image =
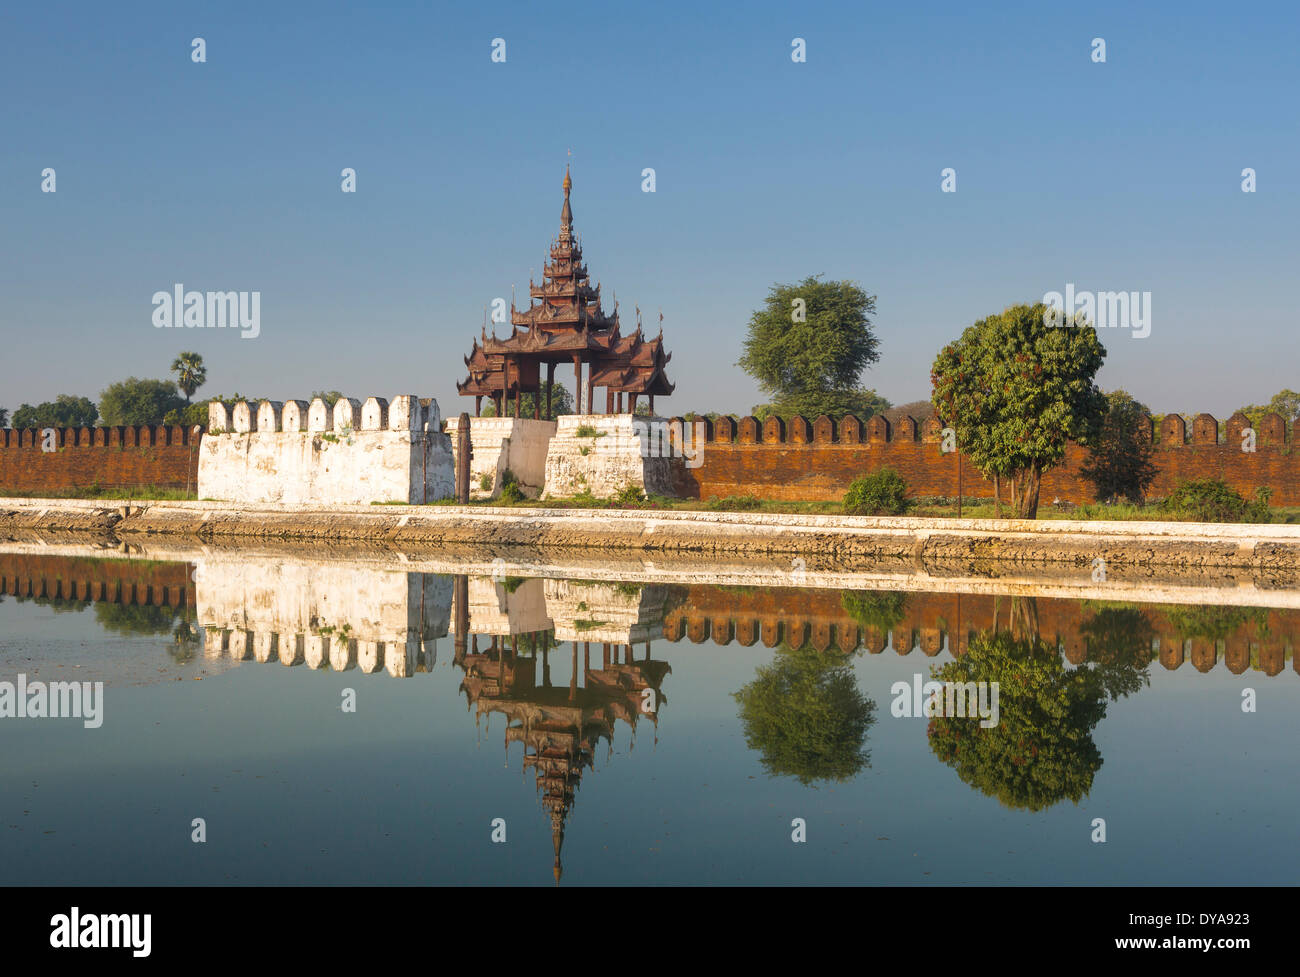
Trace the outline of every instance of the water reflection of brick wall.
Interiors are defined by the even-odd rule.
[[[899,653],[934,656],[945,650],[964,655],[971,634],[1010,625],[1011,598],[968,594],[906,593],[900,621],[887,633],[861,626],[844,607],[841,592],[772,588],[756,590],[700,585],[689,587],[687,599],[670,613],[663,626],[667,640],[774,647],[783,644],[849,652],[861,648],[876,654],[891,646]],[[1220,661],[1236,675],[1255,667],[1269,676],[1283,672],[1287,658],[1296,667],[1294,647],[1300,639],[1300,611],[1214,608],[1131,605],[1145,622],[1162,665],[1172,670],[1187,661],[1200,671],[1209,671]],[[1068,661],[1076,665],[1090,660],[1089,624],[1105,609],[1089,602],[1037,597],[1039,633],[1049,643],[1056,643]],[[1205,627],[1198,615],[1230,628],[1224,637],[1190,636]]]
[[[98,601],[124,604],[189,607],[193,602],[190,564],[106,559],[37,556],[18,554],[0,554],[0,594],[23,597]]]
[[[908,417],[893,425],[880,415],[864,423],[849,415],[837,424],[824,416],[815,420],[770,418],[761,423],[754,418],[720,418],[707,425],[700,467],[676,466],[676,493],[689,499],[751,494],[779,500],[840,501],[853,478],[888,465],[901,473],[915,496],[956,497],[958,484],[956,455],[940,453],[940,427],[932,418],[920,426]],[[1154,464],[1158,473],[1148,493],[1153,499],[1167,496],[1180,481],[1198,477],[1220,477],[1248,498],[1259,485],[1273,488],[1273,506],[1300,506],[1300,457],[1295,452],[1284,421],[1274,413],[1259,424],[1254,452],[1242,452],[1242,432],[1250,423],[1243,415],[1235,415],[1222,425],[1209,414],[1197,415],[1190,433],[1179,415],[1166,415],[1156,436]],[[1093,487],[1080,473],[1088,451],[1070,443],[1063,464],[1044,475],[1041,490],[1043,501],[1061,500],[1081,504],[1095,501]],[[992,497],[992,484],[963,462],[962,489],[968,497]]]

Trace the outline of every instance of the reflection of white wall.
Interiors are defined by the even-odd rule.
[[[510,580],[517,587],[508,592],[504,577],[499,583],[488,577],[469,577],[468,582],[468,613],[469,631],[476,634],[495,635],[518,634],[547,630],[552,627],[541,579]]]
[[[450,576],[369,569],[336,564],[282,563],[210,558],[199,561],[195,573],[198,622],[206,629],[205,653],[210,657],[228,656],[237,660],[278,661],[284,664],[345,670],[356,667],[368,673],[384,669],[397,676],[412,675],[422,645],[448,633],[452,588]]]
[[[663,588],[655,586],[635,586],[548,579],[544,581],[547,610],[555,623],[556,640],[626,644],[634,644],[663,637],[663,609],[665,594]]]

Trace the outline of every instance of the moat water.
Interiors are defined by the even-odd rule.
[[[1300,600],[1282,590],[1257,607],[1201,600],[1149,602],[1130,587],[1120,600],[945,590],[721,585],[696,567],[689,583],[516,574],[468,561],[465,573],[415,571],[405,556],[283,558],[232,551],[174,561],[25,546],[0,554],[0,883],[512,883],[1293,884],[1300,875],[1296,735],[1300,725]],[[915,715],[920,685],[931,680],[997,686],[996,726],[977,716]],[[99,715],[33,719],[30,702],[52,683],[82,682]]]

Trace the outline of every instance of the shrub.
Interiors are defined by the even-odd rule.
[[[486,473],[481,476],[479,484],[482,491],[490,491],[492,486],[492,476]]]
[[[707,509],[715,511],[746,511],[760,509],[763,502],[752,494],[744,495],[720,497],[712,497],[707,504]]]
[[[843,512],[849,515],[903,515],[912,507],[913,501],[907,497],[907,487],[903,478],[893,469],[883,468],[874,473],[854,480],[843,498]]]
[[[638,486],[633,483],[628,483],[613,495],[611,501],[617,505],[639,505],[646,502],[645,492]]]
[[[519,485],[516,477],[510,469],[506,469],[502,474],[502,484],[498,500],[505,504],[513,504],[524,500],[525,496]]]
[[[1202,522],[1244,522],[1249,523],[1270,522],[1269,500],[1271,496],[1271,489],[1267,487],[1258,488],[1254,501],[1247,501],[1220,478],[1204,478],[1182,481],[1162,504],[1162,508],[1171,518]]]
[[[599,430],[593,426],[584,424],[579,426],[575,432],[575,437],[582,438],[588,437],[593,438],[604,436],[606,432]]]

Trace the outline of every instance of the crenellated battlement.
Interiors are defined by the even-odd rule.
[[[373,396],[365,401],[343,397],[330,408],[323,400],[241,401],[229,408],[218,400],[209,403],[209,429],[202,442],[198,475],[199,497],[226,501],[312,504],[422,503],[454,495],[454,478],[450,438],[442,431],[442,419],[436,400],[402,394],[390,400]]]
[[[76,427],[0,429],[0,449],[33,449],[49,453],[49,449],[122,447],[185,446],[198,443],[200,437],[192,429],[181,425],[171,426],[151,426]]]
[[[210,401],[208,432],[213,435],[260,433],[283,433],[287,434],[364,431],[376,431],[438,433],[442,430],[442,417],[436,400],[431,398],[423,400],[413,395],[401,395],[391,400],[372,397],[363,402],[352,398],[341,398],[330,408],[323,399],[278,401],[238,402],[229,409],[220,401]]]

